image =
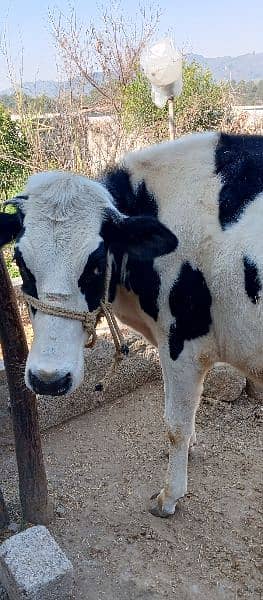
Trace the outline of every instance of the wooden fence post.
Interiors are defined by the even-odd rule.
[[[35,395],[26,388],[24,381],[24,368],[28,352],[27,342],[18,309],[15,295],[3,257],[0,251],[0,337],[9,390],[17,461],[19,478],[19,489],[23,518],[31,523],[48,524],[51,515],[48,501],[47,482],[42,452],[36,401]]]

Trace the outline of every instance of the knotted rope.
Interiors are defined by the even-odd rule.
[[[115,345],[115,352],[111,368],[102,381],[96,385],[96,390],[101,391],[108,387],[112,375],[120,361],[129,353],[129,349],[125,341],[114,314],[110,303],[101,301],[100,306],[94,312],[69,310],[62,307],[44,302],[23,292],[22,296],[27,305],[32,307],[48,315],[80,321],[84,329],[87,333],[88,337],[87,347],[92,348],[95,344],[97,340],[96,328],[101,319],[105,316]]]

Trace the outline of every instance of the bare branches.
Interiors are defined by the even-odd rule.
[[[97,176],[100,171],[115,163],[124,151],[138,143],[138,135],[130,136],[123,126],[123,90],[132,79],[138,67],[141,51],[150,40],[157,28],[160,16],[160,9],[142,9],[130,19],[118,3],[112,5],[109,1],[108,7],[102,6],[96,26],[92,23],[84,24],[79,22],[74,7],[64,14],[58,10],[49,11],[49,21],[57,50],[57,56],[60,67],[60,80],[64,81],[58,89],[57,97],[52,99],[51,109],[47,110],[46,97],[30,98],[24,93],[22,83],[23,61],[20,56],[20,77],[16,77],[15,69],[10,58],[10,51],[5,37],[2,44],[11,83],[16,95],[16,115],[12,115],[25,135],[30,148],[29,156],[25,158],[5,152],[5,158],[10,166],[21,165],[28,172],[55,168],[72,170],[84,173],[89,176]],[[2,149],[0,161],[4,158]]]
[[[113,112],[119,113],[121,101],[119,90],[132,79],[138,67],[140,53],[155,33],[159,22],[161,12],[158,8],[154,11],[142,8],[132,21],[120,11],[119,4],[117,7],[102,9],[100,16],[101,27],[90,24],[86,29],[77,19],[74,8],[67,17],[60,12],[50,12],[49,17],[55,41],[60,52],[67,72],[73,72],[83,79],[84,83],[89,84],[106,101]]]

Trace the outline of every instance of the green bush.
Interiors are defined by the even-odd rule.
[[[142,127],[148,127],[160,125],[166,117],[167,113],[167,108],[159,109],[153,102],[151,96],[151,90],[150,85],[145,75],[140,71],[138,71],[134,80],[124,87],[122,91],[122,114],[124,127],[129,132],[133,131]]]
[[[219,127],[225,115],[228,104],[229,95],[227,85],[214,83],[211,72],[195,62],[189,64],[183,62],[183,90],[180,96],[174,100],[176,129],[179,135],[191,131],[197,131],[215,128]],[[124,128],[129,132],[139,130],[143,128],[155,128],[156,138],[160,137],[160,133],[167,138],[167,106],[159,110],[152,101],[150,85],[144,74],[139,71],[134,80],[124,87],[122,94],[122,111]]]
[[[10,115],[1,103],[0,105],[0,198],[5,199],[21,186],[27,173],[27,169],[26,165],[29,157],[29,146],[22,129],[18,122],[12,120]]]

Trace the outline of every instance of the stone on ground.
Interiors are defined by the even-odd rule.
[[[225,402],[233,402],[238,399],[244,390],[246,381],[244,376],[243,376],[234,368],[229,365],[221,363],[217,363],[212,370],[208,372],[204,384],[203,397],[211,397],[218,401]]]
[[[60,548],[49,532],[44,526],[35,526],[10,538],[3,543],[0,548],[0,582],[6,591],[10,600],[62,600],[69,598],[72,587],[73,579],[73,566],[64,553]]]

